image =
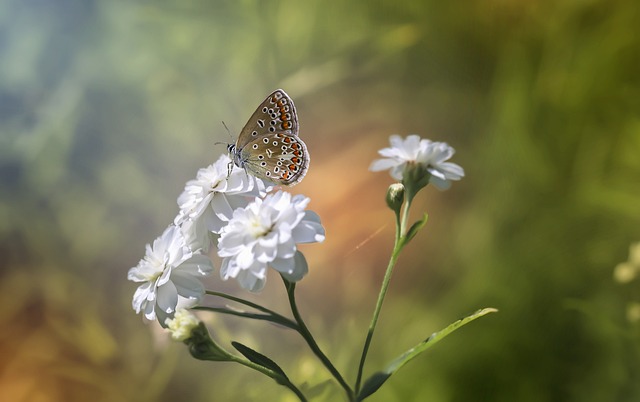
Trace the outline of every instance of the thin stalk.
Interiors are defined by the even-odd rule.
[[[298,331],[305,340],[312,351],[319,359],[346,392],[349,401],[355,401],[355,396],[354,392],[328,358],[322,351],[304,322],[299,312],[295,298],[295,283],[292,283],[283,278],[286,288],[292,313],[299,327],[299,331]]]
[[[404,207],[402,219],[401,221],[399,230],[402,236],[406,235],[407,225],[409,214],[410,207],[412,202],[413,196],[412,194],[407,194],[407,199]]]
[[[386,270],[376,304],[368,330],[359,364],[355,389],[356,393],[360,391],[364,366],[368,352],[379,317],[382,306],[389,286],[391,277],[398,258],[401,251],[405,245],[407,225],[411,203],[415,194],[408,192],[402,214],[402,219],[396,212],[396,234],[394,247]]]
[[[396,242],[383,280],[374,311],[368,330],[359,365],[355,388],[356,392],[359,392],[361,384],[363,371],[365,362],[377,323],[384,299],[388,289],[393,270],[399,256],[401,250],[404,245],[404,237],[400,237]]]
[[[209,295],[216,296],[228,299],[253,308],[260,311],[276,316],[283,317],[279,314],[267,308],[260,305],[247,300],[221,292],[206,290],[206,294]]]
[[[278,315],[274,318],[273,314],[264,314],[252,313],[240,311],[236,311],[231,309],[225,308],[202,306],[196,306],[192,308],[195,310],[207,311],[247,318],[259,320],[267,321],[278,324],[291,329],[298,331],[299,329],[298,325],[293,321],[287,318]]]

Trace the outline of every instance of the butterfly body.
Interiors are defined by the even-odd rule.
[[[299,127],[296,110],[292,100],[283,90],[279,89],[269,95],[258,107],[242,130],[235,144],[229,144],[227,148],[235,165],[262,179],[283,185],[295,185],[303,179],[308,169],[309,163],[309,156],[306,145],[298,136]]]

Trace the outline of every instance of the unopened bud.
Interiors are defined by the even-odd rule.
[[[388,207],[396,213],[399,213],[402,205],[404,201],[404,197],[405,189],[403,184],[399,183],[392,183],[388,189],[386,196],[386,200]]]

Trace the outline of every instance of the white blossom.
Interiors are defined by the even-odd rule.
[[[217,234],[232,216],[234,210],[247,205],[254,197],[266,195],[266,189],[263,181],[247,173],[234,165],[228,155],[223,154],[215,163],[198,171],[196,179],[188,181],[183,192],[178,198],[178,203],[180,211],[173,222],[180,227],[190,246],[193,251],[202,248],[204,252],[208,251],[210,242],[209,232]]]
[[[384,157],[373,162],[369,169],[373,171],[380,171],[390,169],[390,174],[395,180],[402,181],[408,169],[415,166],[423,166],[431,176],[429,182],[442,190],[449,188],[452,180],[460,180],[464,175],[464,171],[459,165],[445,161],[453,156],[455,150],[444,142],[433,142],[427,139],[422,139],[417,135],[409,135],[404,141],[399,135],[391,135],[390,140],[391,147],[380,150],[379,154]]]
[[[152,245],[147,244],[145,257],[135,266],[128,271],[128,280],[135,282],[142,282],[134,294],[132,306],[136,313],[143,313],[147,319],[153,320],[157,317],[161,324],[174,313],[178,304],[183,298],[192,303],[197,302],[204,295],[204,287],[198,278],[209,274],[214,270],[210,259],[204,255],[192,253],[187,246],[183,235],[178,227],[171,225],[164,232]]]
[[[262,199],[258,198],[244,208],[235,209],[231,220],[222,230],[218,245],[218,255],[223,258],[220,272],[222,279],[236,278],[242,287],[251,291],[258,291],[262,289],[266,280],[267,267],[270,266],[279,272],[289,281],[299,281],[308,271],[307,263],[302,253],[297,248],[298,243],[322,242],[326,236],[317,213],[304,210],[310,199],[301,195],[292,196],[286,192],[279,191]]]

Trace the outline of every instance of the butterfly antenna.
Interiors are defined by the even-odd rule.
[[[231,140],[231,143],[234,143],[233,138],[230,131],[224,122],[223,120],[222,123],[226,130]],[[218,141],[217,141],[213,144],[215,145],[219,145],[221,144],[227,146],[229,145],[229,143]]]
[[[224,121],[221,121],[223,126],[224,126],[231,140],[233,141],[233,137],[230,131]]]

